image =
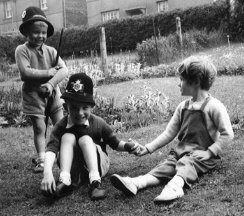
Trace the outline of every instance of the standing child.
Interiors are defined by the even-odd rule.
[[[170,180],[164,188],[159,196],[154,199],[154,202],[159,202],[172,200],[184,196],[183,185],[191,186],[197,179],[199,174],[205,173],[211,169],[215,168],[220,160],[220,153],[233,138],[233,132],[229,117],[223,104],[218,100],[212,97],[208,92],[214,81],[217,74],[215,66],[205,58],[201,57],[189,57],[179,65],[178,71],[180,74],[180,91],[182,96],[190,96],[191,98],[180,103],[176,109],[172,118],[167,126],[165,131],[150,143],[140,147],[140,156],[152,153],[158,149],[166,145],[170,142],[178,135],[178,144],[170,151],[169,155],[166,159],[147,174],[133,178],[127,177],[122,177],[116,174],[112,175],[110,180],[113,186],[128,195],[136,195],[137,191],[141,189],[162,184],[165,179]]]
[[[101,118],[91,113],[91,109],[95,104],[93,97],[93,83],[90,77],[83,73],[78,73],[71,76],[69,80],[65,91],[61,97],[65,100],[65,104],[67,108],[68,115],[56,124],[51,134],[47,147],[44,165],[44,177],[41,183],[41,189],[44,195],[47,196],[53,194],[58,197],[62,197],[72,192],[74,184],[78,184],[82,178],[82,180],[89,181],[89,189],[91,200],[97,200],[105,198],[106,194],[105,190],[101,188],[101,178],[105,176],[109,169],[110,162],[106,148],[107,143],[112,149],[119,151],[125,151],[125,141],[119,141],[107,123]],[[58,153],[58,162],[61,170],[59,180],[56,186],[52,171],[53,164]],[[140,145],[135,145],[131,153],[138,154],[140,149],[136,147]]]
[[[23,22],[19,28],[20,32],[27,38],[27,42],[22,45],[20,45],[16,48],[15,55],[16,62],[21,76],[21,80],[24,82],[22,88],[22,94],[23,114],[30,116],[33,126],[35,147],[37,152],[37,159],[33,161],[36,166],[33,171],[37,173],[43,172],[45,152],[45,134],[47,126],[45,122],[46,113],[48,113],[53,123],[54,124],[63,117],[62,101],[60,98],[61,93],[58,84],[61,81],[68,75],[68,71],[63,61],[60,57],[56,66],[55,61],[57,53],[55,49],[44,44],[48,37],[52,36],[54,29],[51,23],[47,20],[45,15],[42,10],[36,7],[29,7],[23,12],[22,17]],[[46,89],[46,93],[48,94],[48,98],[43,97],[38,95],[38,91],[42,88]]]

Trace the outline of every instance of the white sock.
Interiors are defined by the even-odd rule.
[[[60,178],[58,179],[62,180],[63,183],[68,186],[71,185],[71,176],[69,172],[65,171],[61,171],[60,176]]]
[[[97,171],[90,171],[89,174],[89,180],[91,184],[93,181],[100,181],[101,183],[101,178],[99,172]]]
[[[181,176],[175,175],[170,181],[174,182],[175,184],[182,188],[183,188],[184,184],[185,183],[183,178]]]
[[[45,156],[45,152],[39,152],[41,153],[37,153],[37,162],[42,162],[43,164]]]
[[[147,182],[145,177],[143,176],[139,176],[137,177],[131,178],[132,182],[135,184],[139,191],[140,188],[141,189],[148,187],[147,186]]]

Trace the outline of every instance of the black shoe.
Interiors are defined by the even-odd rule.
[[[71,194],[74,188],[72,184],[68,186],[63,183],[64,182],[58,181],[56,188],[55,192],[54,190],[54,195],[58,197],[63,197],[68,195]]]
[[[89,187],[90,187],[89,193],[90,191],[91,199],[92,201],[99,200],[103,199],[107,197],[106,192],[105,190],[101,188],[101,183],[98,181],[93,181],[92,184],[91,183]]]

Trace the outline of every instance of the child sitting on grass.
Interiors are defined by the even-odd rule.
[[[180,75],[180,91],[182,96],[190,96],[191,98],[180,103],[176,109],[173,116],[167,126],[165,131],[154,140],[144,146],[140,145],[140,150],[139,157],[153,152],[169,143],[178,135],[178,144],[169,153],[168,157],[161,163],[153,169],[147,174],[132,178],[128,177],[122,177],[116,174],[112,175],[110,179],[113,186],[127,195],[136,195],[139,190],[145,188],[162,184],[165,180],[169,181],[162,191],[161,194],[154,199],[154,203],[173,200],[184,195],[183,187],[186,185],[190,187],[197,179],[200,174],[205,173],[211,169],[215,168],[221,159],[219,155],[226,146],[233,138],[233,132],[230,120],[225,107],[220,101],[212,97],[208,92],[214,81],[217,74],[216,68],[210,61],[203,57],[196,57],[192,56],[183,61],[179,66],[178,71]]]
[[[47,196],[53,194],[58,197],[62,197],[67,195],[73,191],[73,185],[78,184],[83,180],[89,180],[89,189],[91,200],[98,200],[106,197],[106,192],[101,186],[101,178],[105,176],[109,169],[110,162],[106,148],[107,144],[113,149],[119,151],[125,151],[125,141],[119,141],[107,123],[101,118],[91,113],[91,109],[95,104],[93,97],[93,83],[90,77],[83,73],[78,73],[71,76],[69,80],[65,91],[62,96],[65,101],[67,108],[68,115],[56,124],[52,132],[48,143],[47,144],[46,155],[44,165],[44,177],[41,183],[41,189],[44,195]],[[53,176],[52,169],[56,156],[59,152],[58,161],[61,171],[57,186]],[[136,154],[139,153],[138,145],[133,147],[132,153]]]
[[[45,153],[46,142],[45,140],[46,128],[47,126],[44,118],[48,118],[47,115],[51,118],[53,125],[63,117],[63,100],[59,99],[61,94],[58,85],[68,74],[67,67],[60,57],[56,66],[55,63],[57,52],[53,47],[51,47],[44,44],[48,37],[52,36],[54,29],[51,23],[47,20],[45,15],[41,9],[37,7],[28,7],[22,14],[23,23],[19,27],[20,32],[27,38],[27,42],[17,47],[15,53],[15,57],[18,68],[20,72],[21,80],[23,81],[22,90],[22,97],[23,113],[29,116],[32,122],[34,134],[34,142],[37,153],[37,159],[33,159],[33,163],[35,164],[34,173],[39,173],[43,172],[43,168]],[[38,91],[42,88],[46,89],[49,98],[39,96]]]

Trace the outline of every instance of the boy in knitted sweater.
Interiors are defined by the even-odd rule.
[[[169,153],[168,157],[161,163],[153,169],[147,174],[132,178],[128,177],[122,177],[116,174],[112,175],[110,179],[113,186],[128,195],[136,195],[138,190],[149,187],[159,185],[168,180],[167,184],[162,191],[161,194],[154,199],[154,203],[173,200],[184,195],[183,186],[191,186],[197,179],[199,174],[204,173],[214,168],[221,161],[220,154],[225,147],[233,138],[233,132],[229,116],[224,105],[218,100],[212,97],[208,92],[214,81],[217,74],[217,71],[214,65],[204,57],[196,57],[192,56],[183,61],[179,66],[178,71],[180,75],[180,80],[179,87],[182,96],[190,96],[191,98],[184,101],[179,104],[174,113],[164,132],[151,142],[144,146],[140,144],[140,153],[137,155],[142,156],[151,153],[171,142],[178,135],[178,144]]]
[[[95,200],[104,199],[106,196],[106,192],[101,186],[101,178],[105,176],[109,170],[110,162],[106,148],[108,144],[113,149],[117,151],[125,151],[125,141],[119,141],[108,124],[101,118],[91,113],[91,109],[95,104],[93,97],[93,83],[90,77],[83,73],[77,73],[70,77],[65,91],[62,95],[66,105],[68,114],[60,121],[54,127],[47,145],[46,154],[44,165],[44,176],[41,185],[42,194],[46,196],[54,195],[57,197],[62,197],[70,194],[79,183],[86,181],[89,183],[89,191],[91,200]],[[60,169],[60,176],[57,185],[54,179],[52,168],[54,164],[56,156]],[[139,154],[139,145],[135,145],[132,150],[131,154]]]
[[[37,159],[33,159],[33,163],[35,164],[34,173],[39,173],[43,172],[45,152],[45,138],[47,123],[45,120],[49,116],[54,124],[63,117],[63,100],[59,98],[61,94],[58,85],[68,74],[68,70],[63,61],[60,57],[56,66],[55,63],[57,52],[54,48],[44,44],[48,37],[52,36],[54,29],[51,23],[47,20],[45,15],[41,9],[37,7],[28,7],[22,14],[23,23],[19,27],[20,32],[27,38],[27,42],[17,47],[15,53],[15,57],[18,68],[20,72],[21,80],[23,81],[22,90],[22,97],[23,113],[29,116],[32,122],[34,133],[34,142],[37,153]],[[46,97],[37,93],[43,88],[46,89]]]

